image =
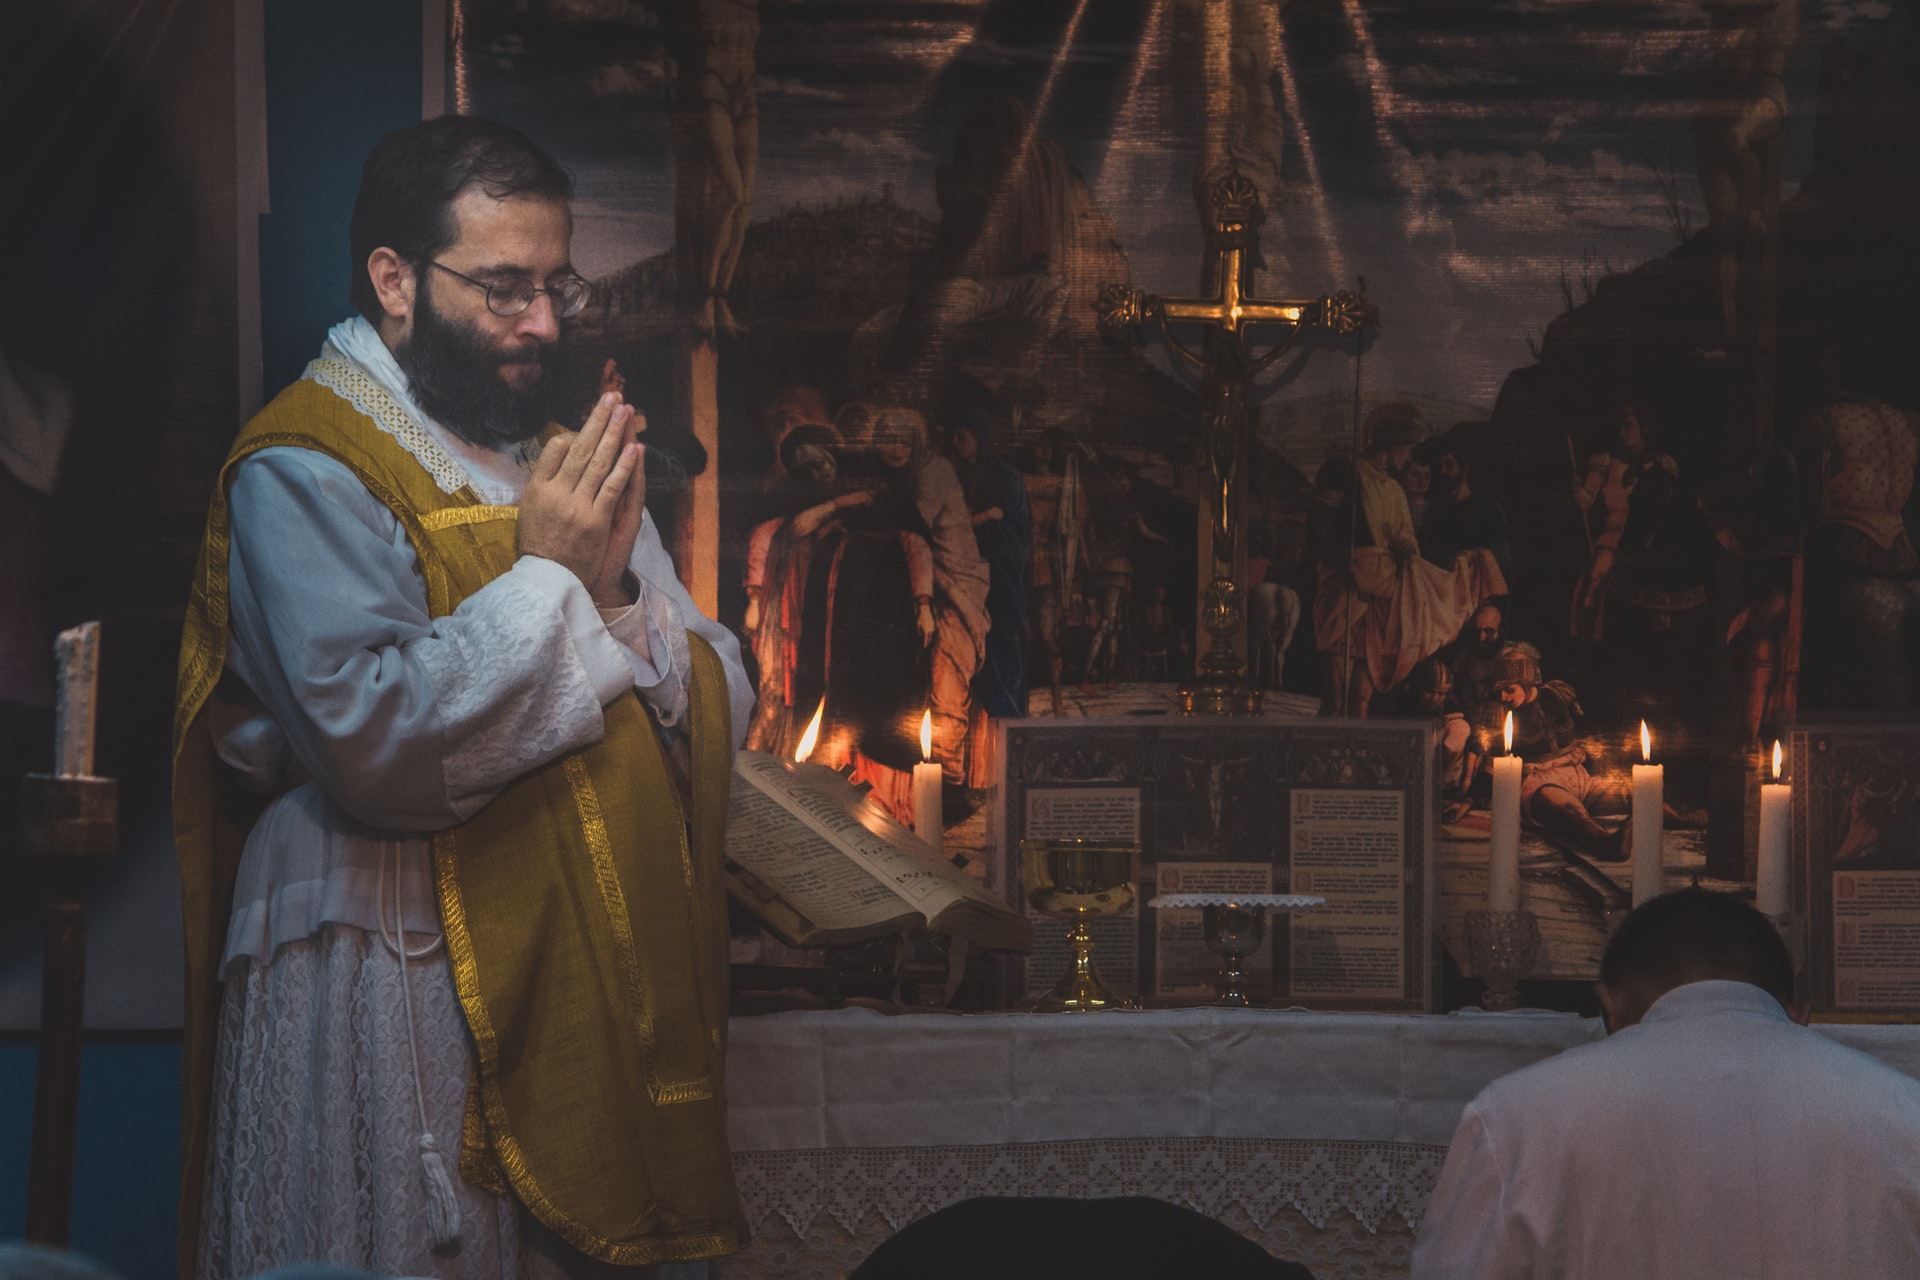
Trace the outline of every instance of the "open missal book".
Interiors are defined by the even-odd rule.
[[[967,939],[980,946],[1025,951],[1033,944],[1030,922],[999,904],[990,890],[947,861],[908,830],[865,799],[864,793],[834,770],[815,765],[793,764],[760,752],[742,751],[737,755],[727,835],[726,876],[728,892],[789,946],[804,947],[860,941],[918,927]]]

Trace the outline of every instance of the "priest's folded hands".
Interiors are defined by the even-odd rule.
[[[522,555],[537,555],[562,565],[582,581],[600,609],[623,608],[635,601],[624,580],[642,520],[645,498],[644,446],[635,438],[646,422],[615,390],[603,393],[579,433],[556,432],[545,443],[521,496],[516,550]]]

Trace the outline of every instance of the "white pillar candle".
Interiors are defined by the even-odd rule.
[[[941,796],[942,772],[940,764],[930,761],[932,740],[930,708],[923,717],[920,733],[923,761],[913,767],[912,790],[915,834],[937,852],[942,848],[943,836]]]
[[[1505,733],[1507,754],[1492,759],[1493,788],[1490,813],[1491,829],[1489,868],[1488,910],[1496,912],[1511,912],[1519,910],[1518,893],[1519,886],[1518,855],[1522,761],[1511,753],[1512,735],[1512,715],[1510,711],[1506,718]]]
[[[95,621],[58,633],[55,650],[58,679],[55,743],[56,774],[62,777],[93,777],[98,675],[99,623]]]
[[[1663,764],[1641,763],[1632,767],[1632,900],[1636,907],[1663,891]],[[1643,759],[1650,756],[1650,735],[1643,720],[1641,728]]]
[[[1784,917],[1790,913],[1790,813],[1792,785],[1778,782],[1781,765],[1781,746],[1776,741],[1773,751],[1773,775],[1775,782],[1762,785],[1757,860],[1756,903],[1761,913],[1776,917]]]

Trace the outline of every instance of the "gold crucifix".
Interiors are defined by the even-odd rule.
[[[1244,606],[1232,571],[1240,536],[1236,512],[1240,465],[1252,428],[1249,395],[1253,379],[1284,355],[1307,327],[1321,327],[1343,336],[1377,321],[1377,313],[1362,295],[1344,291],[1315,299],[1278,300],[1256,297],[1251,290],[1263,205],[1258,187],[1236,168],[1215,181],[1209,196],[1214,218],[1208,232],[1218,290],[1212,298],[1161,297],[1124,285],[1103,285],[1097,305],[1100,330],[1111,338],[1134,342],[1144,321],[1157,321],[1171,350],[1200,376],[1203,398],[1201,440],[1209,461],[1212,483],[1211,560],[1214,568],[1202,602],[1201,623],[1213,640],[1196,680],[1181,690],[1181,708],[1187,714],[1258,713],[1262,692],[1245,681],[1236,639],[1244,625]],[[1284,325],[1286,330],[1258,355],[1250,351],[1247,331],[1256,325]],[[1196,352],[1178,339],[1172,327],[1187,321],[1206,325],[1203,348]]]

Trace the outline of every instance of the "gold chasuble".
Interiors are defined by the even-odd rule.
[[[648,707],[631,692],[604,708],[604,740],[520,777],[468,821],[432,836],[435,878],[450,962],[479,1063],[465,1118],[460,1167],[467,1181],[500,1193],[510,1188],[541,1222],[588,1256],[623,1266],[695,1260],[739,1250],[749,1239],[726,1148],[723,1067],[727,999],[725,897],[718,879],[732,757],[726,683],[718,655],[690,633],[691,801],[678,790]],[[185,884],[187,966],[181,1274],[190,1279],[197,1247],[220,988],[217,978],[240,853],[260,801],[248,801],[215,760],[208,705],[220,700],[227,627],[229,535],[225,495],[236,463],[257,450],[286,445],[315,449],[344,463],[399,518],[418,556],[432,616],[443,616],[514,563],[517,508],[482,505],[470,487],[446,494],[410,453],[346,400],[309,378],[292,385],[242,429],[213,499],[189,606],[180,669],[174,744],[176,841]],[[333,366],[361,398],[384,394],[348,366]]]

